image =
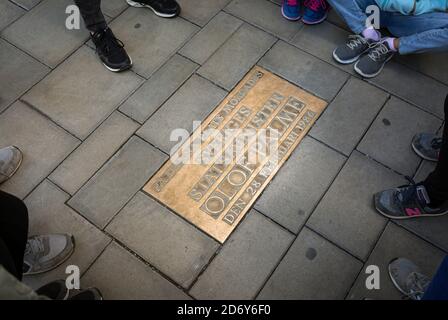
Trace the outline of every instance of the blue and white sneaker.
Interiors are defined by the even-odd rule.
[[[301,7],[300,0],[283,0],[283,3],[281,9],[282,14],[285,19],[292,21],[296,21],[300,20],[301,16]]]
[[[304,9],[303,20],[302,18],[303,23],[311,25],[318,24],[324,21],[327,17],[329,9],[330,8],[328,4],[325,0],[304,0]]]

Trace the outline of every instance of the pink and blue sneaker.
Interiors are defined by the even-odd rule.
[[[288,20],[295,21],[300,20],[301,16],[301,7],[300,0],[283,0],[283,4],[282,5],[281,10],[283,17],[287,19]]]
[[[303,23],[312,25],[321,23],[326,19],[330,7],[329,7],[328,3],[324,0],[305,0],[304,3]]]

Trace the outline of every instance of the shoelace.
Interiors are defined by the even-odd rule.
[[[443,139],[441,138],[434,138],[431,143],[431,145],[433,148],[437,150],[441,149],[443,141]]]
[[[102,51],[108,53],[112,53],[121,49],[124,48],[124,43],[120,40],[115,37],[112,33],[108,33],[108,32],[107,28],[106,30],[98,32],[94,34],[94,37],[98,37],[102,42],[102,48],[101,46]]]
[[[371,59],[377,61],[381,59],[382,57],[388,53],[389,53],[390,49],[388,47],[385,42],[381,42],[376,44],[372,47],[373,49],[368,55]]]
[[[304,3],[304,5],[314,11],[317,11],[323,9],[327,9],[327,6],[326,1],[322,0],[305,0]]]
[[[352,50],[356,48],[356,47],[367,43],[367,40],[363,37],[359,35],[349,35],[349,41],[345,44]]]
[[[33,239],[29,239],[27,242],[25,253],[26,254],[34,254],[44,252],[45,249],[44,246],[43,242],[41,238],[35,238]]]
[[[290,6],[297,6],[298,2],[297,4],[297,0],[286,0],[287,5]]]

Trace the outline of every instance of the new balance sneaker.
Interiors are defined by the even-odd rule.
[[[295,21],[300,20],[301,16],[301,0],[283,0],[282,6],[281,7],[282,16],[288,20]]]
[[[0,149],[0,184],[6,181],[12,177],[21,165],[23,158],[21,151],[17,147],[13,146],[9,146]]]
[[[47,235],[39,235],[28,238],[24,257],[23,274],[28,275],[37,274],[49,271],[57,267],[67,260],[70,257],[74,250],[74,240],[73,236],[66,234],[49,234]]]
[[[380,41],[375,44],[370,48],[369,52],[358,60],[354,67],[355,71],[360,75],[365,78],[372,78],[377,76],[381,72],[385,64],[395,55],[395,51],[391,49],[386,41]]]
[[[439,158],[439,155],[443,141],[442,138],[430,133],[422,133],[415,135],[412,141],[412,147],[416,154],[422,158],[429,161],[437,162]]]
[[[152,10],[156,15],[165,18],[172,18],[178,16],[180,13],[181,9],[178,3],[174,0],[139,0],[137,1],[127,0],[127,3],[131,6],[139,8],[148,8]]]
[[[91,35],[92,40],[96,47],[97,54],[104,65],[107,69],[113,72],[118,72],[126,70],[132,68],[132,61],[126,52],[124,48],[124,44],[118,39],[115,36],[110,28],[106,28],[105,30],[98,31]]]
[[[430,207],[430,199],[425,187],[422,185],[411,184],[411,185],[399,187],[395,189],[388,190],[378,193],[374,197],[374,203],[376,210],[386,217],[393,219],[407,219],[419,217],[435,217],[444,215],[448,213],[448,200],[445,204],[438,208]]]
[[[65,300],[67,299],[69,295],[69,291],[64,280],[56,280],[45,285],[36,290],[36,294],[44,296],[52,300]]]
[[[333,51],[333,58],[338,62],[342,64],[350,64],[355,62],[365,53],[369,51],[371,46],[375,44],[375,40],[367,39],[360,35],[349,35],[349,36],[346,42],[338,47]]]
[[[311,25],[318,24],[324,21],[327,17],[329,9],[328,3],[324,0],[304,0],[304,11],[302,19],[303,23]]]
[[[395,287],[404,295],[409,298],[413,300],[421,300],[430,283],[430,279],[426,275],[422,274],[421,270],[411,261],[405,258],[396,258],[390,262],[388,267],[389,275]]]

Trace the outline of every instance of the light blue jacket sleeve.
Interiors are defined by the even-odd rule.
[[[404,15],[418,15],[426,13],[435,12],[448,12],[448,0],[375,0],[381,10],[391,12],[398,12]]]

